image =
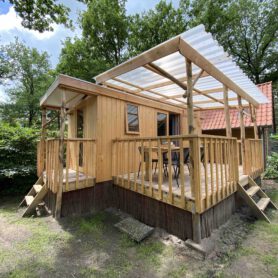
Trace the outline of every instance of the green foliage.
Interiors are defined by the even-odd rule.
[[[12,62],[16,69],[15,76],[12,87],[8,88],[6,91],[10,99],[10,103],[2,103],[0,106],[0,118],[6,122],[13,123],[18,121],[22,124],[30,127],[34,124],[40,122],[39,111],[39,99],[46,91],[53,79],[51,75],[49,60],[49,56],[46,52],[40,53],[34,48],[30,48],[17,40],[5,46],[5,54],[8,58]]]
[[[130,17],[129,22],[130,20],[129,29],[130,33],[128,43],[129,56],[133,56],[138,54],[171,38],[187,30],[188,28],[188,17],[189,1],[182,1],[180,6],[176,9],[171,2],[167,3],[165,0],[161,0],[155,7],[154,10],[150,10],[141,14],[136,14]]]
[[[77,38],[72,39],[68,38],[64,41],[63,48],[61,52],[59,60],[59,64],[57,65],[56,70],[59,73],[65,74],[79,78],[91,82],[93,81],[93,77],[101,72],[105,71],[110,66],[104,60],[99,57],[90,49],[85,40]]]
[[[64,42],[64,46],[61,52],[59,62],[56,68],[56,72],[70,75],[79,78],[92,82],[94,76],[120,63],[126,59],[126,45],[128,33],[128,21],[125,9],[125,0],[120,1],[116,0],[111,1],[105,0],[93,0],[91,1],[84,1],[87,5],[87,10],[80,15],[80,26],[82,29],[82,37],[73,39],[67,38]]]
[[[70,9],[62,4],[57,4],[55,0],[43,0],[45,1],[37,0],[0,0],[9,2],[13,5],[15,10],[22,19],[22,26],[26,28],[36,30],[40,32],[49,31],[53,31],[53,26],[52,28],[53,23],[66,25],[68,27],[72,26],[71,22],[68,18],[68,16]]]
[[[278,134],[275,134],[270,137],[273,139],[278,140]]]
[[[124,59],[124,52],[126,45],[128,33],[128,27],[125,6],[126,0],[91,0],[87,2],[87,11],[83,12],[81,16],[80,23],[82,30],[83,39],[85,40],[87,45],[92,52],[95,53],[97,57],[102,57],[106,62],[112,66],[121,63]]]
[[[277,15],[278,9],[277,0],[268,0],[264,1],[258,0],[241,0],[237,1],[233,0],[196,0],[192,2],[192,9],[191,13],[192,19],[191,26],[203,23],[206,27],[207,31],[210,31],[224,48],[233,56],[245,72],[254,82],[259,83],[269,80],[278,80],[277,67],[278,53],[277,49],[278,21]]]
[[[27,185],[29,188],[36,177],[36,141],[38,138],[39,130],[32,128],[24,128],[19,125],[13,126],[2,122],[0,125],[0,185],[1,183],[0,191],[4,190],[8,193],[16,193],[25,192]]]
[[[274,179],[278,178],[278,153],[274,152],[270,155],[272,156],[268,156],[267,161],[267,165],[264,177],[266,178],[270,178]]]

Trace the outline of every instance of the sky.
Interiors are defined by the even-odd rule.
[[[81,11],[85,9],[86,6],[76,0],[61,0],[57,2],[60,2],[71,8],[70,17],[73,21],[74,26],[76,26],[74,31],[68,29],[61,25],[54,25],[54,32],[48,32],[40,33],[36,31],[24,29],[21,25],[21,19],[17,15],[15,11],[8,1],[4,2],[0,1],[0,44],[7,44],[12,41],[17,37],[27,45],[30,47],[34,47],[41,51],[45,51],[49,54],[52,67],[55,67],[58,61],[60,52],[63,45],[63,41],[68,37],[81,36],[81,31],[78,26],[78,17]],[[127,0],[126,6],[127,14],[139,13],[154,8],[159,1],[160,0]],[[4,92],[4,87],[0,85],[0,100],[8,100]],[[167,0],[172,2],[177,7],[179,0]]]

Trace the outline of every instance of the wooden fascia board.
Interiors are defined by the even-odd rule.
[[[182,55],[190,60],[199,67],[203,69],[209,74],[217,80],[228,87],[230,89],[235,92],[243,98],[257,107],[259,103],[251,97],[237,85],[231,80],[226,76],[204,57],[182,39],[180,39],[179,46],[179,50]]]
[[[139,55],[103,73],[95,77],[96,82],[99,84],[125,73],[133,70],[137,68],[145,65],[151,62],[163,57],[171,54],[177,51],[178,51],[179,45],[180,36],[177,36]]]
[[[87,95],[100,95],[114,98],[126,101],[135,103],[146,106],[152,107],[156,109],[161,109],[172,112],[183,113],[186,108],[181,107],[177,105],[168,103],[164,103],[157,100],[153,100],[143,97],[145,96],[134,95],[130,93],[125,93],[117,91],[113,89],[104,87],[102,86],[78,79],[67,76],[61,75],[59,79],[59,88],[62,88]]]
[[[60,79],[61,75],[59,75],[50,86],[44,95],[41,97],[40,102],[40,106],[44,106],[44,104],[47,99],[58,86],[60,82]]]

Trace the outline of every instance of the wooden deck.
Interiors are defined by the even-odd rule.
[[[124,174],[122,177],[114,178],[114,183],[131,190],[141,193],[150,197],[170,203],[178,207],[181,207],[181,201],[182,189],[181,178],[176,179],[173,173],[171,179],[163,174],[161,188],[162,194],[160,198],[159,193],[159,181],[158,183],[159,176],[158,172],[153,170],[151,180],[152,181],[144,179],[144,189],[142,186],[142,178],[141,173],[130,173],[130,182],[128,182],[128,174]],[[218,203],[222,200],[229,196],[237,190],[237,185],[234,183],[230,183],[229,180],[226,181],[225,175],[222,175],[223,182],[218,184],[217,183],[215,178],[218,170],[219,179],[221,178],[220,165],[215,165],[214,163],[212,177],[210,172],[206,173],[210,186],[206,192],[205,179],[206,181],[205,172],[203,165],[200,167],[201,171],[200,175],[201,189],[201,198],[203,205],[203,207],[210,207]],[[191,189],[192,189],[188,167],[184,166],[184,187],[185,209],[191,211],[195,202],[194,194]],[[172,182],[172,197],[169,197],[169,183]],[[239,171],[240,179],[243,175],[243,168],[241,164],[239,167]],[[204,203],[210,204],[208,206]]]
[[[63,172],[63,192],[64,192],[81,189],[88,187],[94,186],[95,184],[95,179],[94,177],[85,175],[83,172],[78,172],[78,174],[75,170],[71,169],[68,169],[68,181],[67,178],[67,171],[64,167]],[[46,183],[46,173],[44,170],[43,175],[44,183]]]
[[[185,199],[190,200],[194,200],[194,195],[191,190],[189,171],[187,165],[184,168],[184,173],[185,181],[184,185],[185,189]],[[226,180],[225,175],[223,175],[223,183],[217,185],[216,180],[213,180],[213,186],[208,188],[208,194],[211,195],[218,191],[222,191],[226,190]],[[172,193],[177,196],[181,197],[181,179],[180,176],[177,180],[172,173]],[[156,190],[159,188],[158,183],[158,171],[154,172],[153,169],[152,176],[152,182],[145,179],[144,184],[145,188],[149,188],[151,187]],[[206,196],[205,183],[205,171],[204,167],[200,167],[201,169],[200,178],[201,176],[201,196],[203,200]],[[137,186],[141,186],[142,179],[141,174],[134,173],[130,173],[130,179],[134,186],[135,185],[134,176],[136,176],[136,182]],[[165,193],[169,193],[169,178],[163,175],[162,185],[162,189]],[[218,168],[218,175],[221,176],[220,170],[220,166],[214,164],[213,169],[213,176],[215,177],[217,172],[216,168]],[[243,174],[243,168],[240,164],[239,169],[239,175],[242,176]],[[126,174],[122,176],[124,180],[128,181],[128,175]],[[209,171],[207,178],[211,181],[211,174]],[[227,183],[229,183],[228,179]]]

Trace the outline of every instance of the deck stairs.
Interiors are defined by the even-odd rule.
[[[37,181],[32,187],[28,193],[24,198],[20,204],[19,207],[23,206],[27,206],[27,207],[23,213],[23,217],[31,215],[35,211],[37,206],[43,202],[43,198],[44,198],[47,192],[47,187],[45,183],[44,185],[43,179],[40,177]]]
[[[267,221],[269,223],[271,223],[265,212],[267,208],[272,208],[277,210],[278,208],[265,193],[261,188],[251,177],[247,175],[243,175],[240,179],[238,185],[238,190],[241,196],[252,210],[255,216],[259,219]]]

